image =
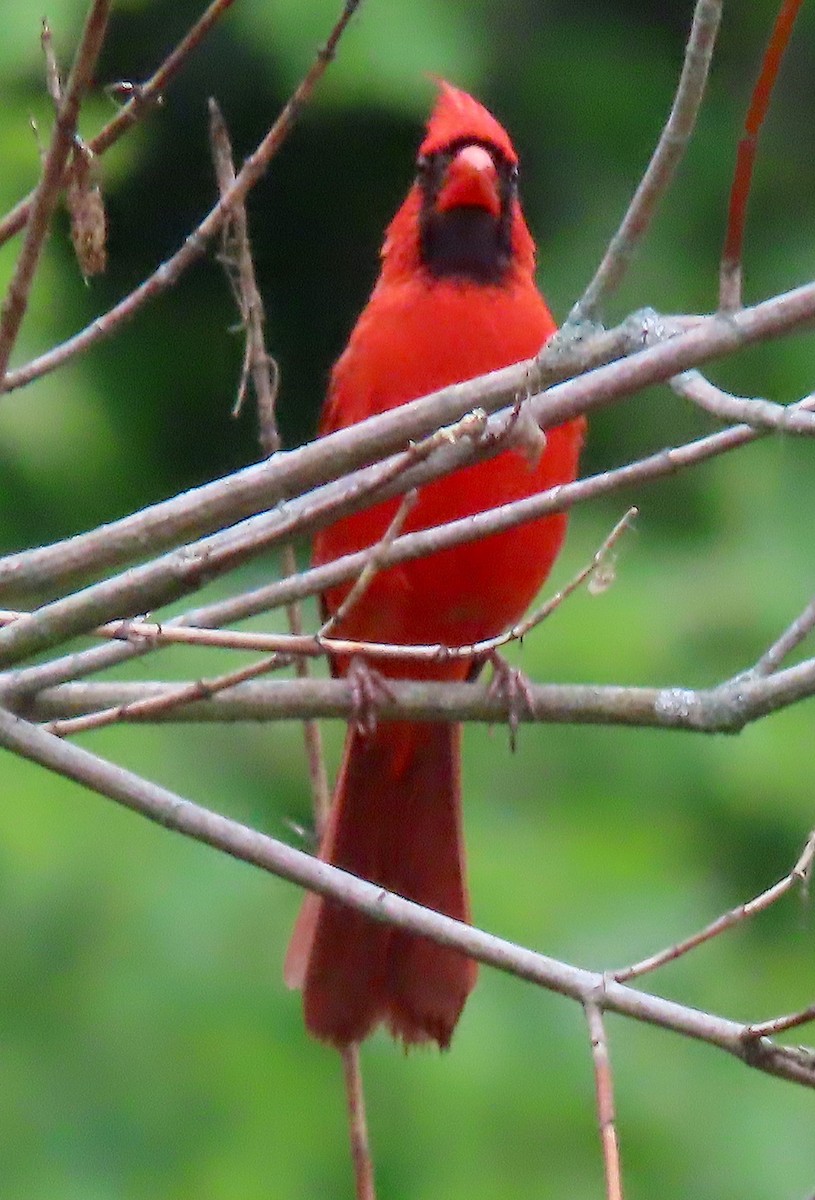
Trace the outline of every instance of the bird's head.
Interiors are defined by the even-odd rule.
[[[383,253],[386,264],[391,256],[401,264],[422,267],[432,278],[448,278],[488,285],[500,285],[514,268],[531,273],[534,269],[534,247],[518,202],[518,158],[506,131],[478,101],[444,81],[440,81],[440,93],[418,153],[416,182],[389,229]]]

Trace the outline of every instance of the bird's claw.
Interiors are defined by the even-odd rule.
[[[375,732],[378,720],[377,707],[383,700],[394,701],[394,695],[385,677],[369,665],[363,658],[353,657],[350,662],[346,676],[351,692],[352,715],[351,722],[360,734],[369,736]]]
[[[489,661],[493,672],[487,691],[489,697],[498,699],[507,704],[510,747],[513,753],[516,747],[518,726],[522,715],[532,713],[534,709],[534,701],[531,681],[521,670],[509,664],[496,650],[489,655]]]

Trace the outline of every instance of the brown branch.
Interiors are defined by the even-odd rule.
[[[815,830],[813,830],[799,858],[791,871],[775,884],[751,900],[735,907],[690,937],[637,963],[610,973],[617,982],[625,982],[643,975],[679,958],[729,929],[750,919],[775,903],[797,885],[808,885],[812,872],[815,855]],[[761,1032],[755,1036],[764,1036]]]
[[[585,1002],[584,1007],[590,1037],[594,1070],[598,1124],[603,1155],[607,1200],[623,1200],[623,1195],[619,1148],[616,1130],[612,1074],[606,1033],[602,1010],[597,1003]]]
[[[277,365],[266,349],[264,332],[265,311],[256,279],[248,232],[248,222],[243,200],[235,200],[221,231],[221,260],[232,288],[246,335],[244,359],[233,416],[240,414],[250,378],[254,389],[258,411],[259,441],[264,458],[281,448],[275,414],[278,374]],[[210,97],[209,104],[211,145],[220,195],[226,197],[236,182],[231,141],[223,116],[215,99]]]
[[[100,156],[160,101],[168,86],[180,71],[186,60],[198,46],[219,18],[233,4],[235,0],[213,0],[203,15],[162,63],[155,73],[144,84],[128,85],[127,89],[130,99],[96,136],[88,142],[88,148],[94,156]],[[0,222],[0,246],[25,227],[29,217],[34,197],[33,192],[14,207]],[[71,177],[71,163],[62,180],[62,186],[67,186]]]
[[[243,200],[235,200],[230,218],[222,229],[222,259],[246,332],[245,352],[234,415],[239,413],[250,377],[257,402],[260,447],[263,455],[270,455],[279,450],[281,443],[276,418],[275,405],[277,393],[278,369],[265,344],[265,312],[256,279],[248,229],[248,220]],[[318,829],[327,817],[330,799],[319,724],[311,718],[303,722],[304,741]],[[216,101],[209,100],[211,145],[219,190],[222,198],[228,195],[236,180],[231,141],[225,122]],[[292,600],[286,607],[290,633],[301,636],[304,629],[302,610],[298,601]],[[281,563],[284,578],[297,574],[296,554],[292,546],[288,544],[282,548]],[[295,671],[300,678],[308,678],[309,668],[307,658],[300,656],[295,660]]]
[[[169,828],[295,883],[353,906],[373,919],[395,925],[454,948],[471,957],[583,1004],[589,1003],[715,1046],[762,1072],[815,1088],[815,1053],[805,1048],[780,1046],[765,1038],[745,1043],[745,1025],[624,986],[597,973],[563,963],[427,909],[204,808],[0,709],[0,746],[103,795]]]
[[[213,678],[197,680],[174,686],[157,686],[153,694],[130,702],[96,710],[81,716],[50,721],[44,727],[49,732],[61,737],[104,727],[119,722],[153,720],[181,706],[203,700],[209,700],[220,692],[259,677],[288,664],[290,660],[286,656],[272,655],[260,661]]]
[[[364,553],[365,561],[352,587],[336,611],[327,618],[315,636],[315,641],[319,644],[329,637],[331,630],[345,619],[367,590],[376,575],[380,571],[388,550],[401,532],[410,512],[415,506],[419,493],[414,490],[405,494],[397,510],[380,540]]]
[[[24,239],[0,314],[0,391],[4,390],[8,365],[27,307],[31,288],[58,198],[65,166],[73,145],[81,101],[91,82],[95,65],[103,43],[110,7],[110,0],[93,0],[88,10],[82,35],[57,113],[51,140],[43,162],[40,180],[34,193]]]
[[[765,118],[779,70],[802,0],[782,0],[745,118],[744,133],[738,144],[735,170],[731,188],[726,230],[720,270],[720,289],[719,306],[722,311],[735,311],[742,306],[742,256],[745,224],[759,134]]]
[[[236,201],[242,200],[262,176],[296,121],[335,53],[337,44],[360,0],[346,0],[342,12],[322,49],[318,52],[312,65],[257,148],[246,160],[232,187],[188,236],[182,246],[147,279],[114,307],[64,343],[2,379],[1,392],[9,392],[55,369],[115,332],[146,304],[176,284],[182,273],[204,254],[210,239],[218,233]],[[58,189],[62,177],[63,157],[53,186]]]
[[[745,1030],[744,1037],[747,1042],[765,1037],[772,1037],[778,1034],[811,1022],[815,1020],[815,1003],[798,1012],[775,1018],[767,1022],[753,1024]]]
[[[765,652],[747,673],[749,677],[767,676],[778,670],[781,663],[805,640],[815,627],[815,597],[803,611]]]
[[[592,280],[570,314],[568,324],[575,325],[594,320],[611,292],[619,286],[639,244],[647,231],[658,205],[668,188],[678,165],[685,152],[695,125],[705,88],[721,16],[722,0],[698,0],[696,6],[678,87],[669,116],[649,164],[618,230],[612,239]]]
[[[540,684],[529,684],[527,703],[517,717],[521,723],[605,725],[685,731],[704,735],[740,732],[746,725],[815,695],[815,659],[762,679],[751,680],[747,677],[706,689]],[[213,696],[205,703],[187,704],[151,713],[151,720],[185,722],[298,720],[307,717],[353,720],[358,707],[351,685],[344,679],[294,680],[243,685]],[[377,698],[377,715],[382,720],[463,721],[491,724],[506,723],[512,714],[509,700],[482,683],[439,683],[427,681],[388,680],[388,694]],[[47,721],[80,715],[157,696],[180,685],[154,681],[134,683],[70,683],[47,688],[35,694],[8,692],[2,702],[19,712]]]
[[[96,178],[94,155],[79,135],[75,133],[73,149],[66,168],[67,185],[65,189],[65,201],[70,215],[71,239],[79,267],[85,279],[105,271],[107,261],[107,219],[103,200]],[[62,101],[62,86],[50,28],[47,21],[43,21],[41,41],[46,63],[46,83],[57,112]]]
[[[674,377],[670,382],[673,390],[703,410],[725,422],[742,422],[758,429],[775,430],[809,436],[815,435],[815,413],[795,404],[784,405],[756,397],[746,398],[733,396],[712,384],[698,370],[691,370]]]
[[[341,1052],[349,1123],[349,1132],[352,1162],[354,1171],[356,1200],[376,1200],[373,1164],[367,1124],[363,1083],[360,1060],[360,1046],[353,1042]]]

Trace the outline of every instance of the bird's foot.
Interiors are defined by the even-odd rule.
[[[507,704],[510,747],[513,752],[516,747],[518,726],[523,715],[532,713],[534,709],[534,701],[531,681],[521,670],[511,665],[496,651],[491,651],[488,660],[492,669],[492,676],[487,691],[489,697],[498,699]]]
[[[370,736],[375,731],[378,721],[377,707],[384,701],[394,701],[394,695],[386,678],[360,657],[353,657],[350,661],[346,676],[351,691],[352,709],[351,721],[360,734]]]

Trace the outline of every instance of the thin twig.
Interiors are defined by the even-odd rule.
[[[721,17],[722,0],[698,0],[695,11],[679,82],[671,111],[650,162],[619,228],[612,240],[592,280],[570,314],[568,324],[578,325],[594,319],[612,291],[618,287],[640,242],[646,233],[659,202],[669,187],[677,166],[686,150],[700,108]]]
[[[633,505],[615,525],[587,564],[576,573],[566,585],[525,618],[500,635],[467,648],[455,651],[455,656],[463,656],[467,649],[475,656],[496,650],[514,641],[521,641],[532,630],[548,618],[586,581],[593,581],[603,577],[603,582],[595,591],[601,590],[611,582],[613,574],[611,562],[612,551],[626,530],[630,528],[639,511]],[[445,653],[451,652],[451,647],[445,647]]]
[[[719,1048],[755,1069],[815,1089],[815,1052],[805,1048],[780,1046],[765,1038],[745,1045],[743,1024],[626,987],[599,974],[554,960],[418,905],[187,800],[76,745],[56,737],[0,708],[0,745],[105,796],[173,830],[355,908],[378,921],[395,925],[455,949],[470,957],[585,1004],[602,995],[604,1009],[670,1030]]]
[[[765,428],[811,436],[815,435],[815,413],[799,407],[795,404],[783,405],[757,397],[737,397],[722,390],[711,383],[697,370],[691,370],[672,378],[670,383],[673,390],[707,412],[726,422],[743,422],[757,428]]]
[[[414,490],[404,494],[397,510],[381,538],[365,554],[365,563],[347,595],[334,613],[327,618],[315,636],[320,641],[328,637],[333,629],[343,622],[353,608],[360,600],[381,568],[388,550],[401,532],[409,514],[415,506],[419,493]]]
[[[157,689],[153,695],[132,702],[105,708],[81,716],[48,722],[44,727],[51,733],[61,737],[100,728],[119,722],[151,720],[166,714],[172,709],[197,701],[210,699],[218,693],[264,675],[288,664],[288,658],[275,654],[244,667],[213,678],[206,679],[202,678],[191,682]]]
[[[619,982],[625,982],[641,976],[677,959],[724,932],[766,910],[798,884],[806,884],[810,877],[815,857],[815,829],[810,835],[802,852],[791,871],[775,884],[751,900],[735,907],[690,937],[637,963],[609,974]]]
[[[243,199],[235,199],[230,220],[223,226],[222,256],[246,333],[244,359],[234,416],[239,413],[249,377],[251,378],[257,402],[259,438],[262,453],[267,457],[280,449],[281,441],[276,420],[275,403],[277,394],[278,368],[265,345],[265,312],[256,279],[248,229],[248,221]],[[315,720],[307,718],[302,725],[316,821],[319,829],[327,817],[330,799],[320,728]],[[228,195],[236,180],[231,141],[226,124],[215,99],[209,100],[211,144],[219,190],[222,197]],[[293,600],[286,607],[289,630],[294,635],[302,635],[305,630],[300,602]],[[285,544],[281,553],[282,577],[297,575],[296,554],[292,544]],[[295,672],[301,678],[308,678],[309,666],[306,657],[300,656],[295,660]]]
[[[248,222],[243,200],[235,200],[221,232],[221,258],[239,310],[246,337],[244,359],[233,416],[240,414],[250,378],[254,389],[258,411],[259,441],[264,458],[281,448],[275,414],[278,374],[277,365],[266,349],[264,333],[265,311],[256,280],[248,230]],[[236,180],[231,142],[225,121],[216,100],[211,97],[209,103],[211,146],[221,198],[228,195]]]
[[[607,1200],[623,1200],[622,1178],[614,1106],[613,1081],[605,1025],[601,1008],[595,1002],[585,1002],[584,1007],[590,1037],[594,1070],[597,1112],[604,1167]]]
[[[9,362],[27,308],[29,295],[53,214],[57,203],[65,166],[73,144],[81,102],[92,80],[96,62],[102,47],[110,8],[110,0],[93,0],[89,8],[80,41],[56,117],[52,137],[43,162],[40,180],[34,193],[24,239],[0,314],[0,391],[3,387]]]
[[[747,674],[751,678],[769,675],[778,670],[781,664],[809,635],[815,627],[815,598],[813,598],[803,611],[773,643],[757,661]]]
[[[789,41],[802,0],[783,0],[762,61],[759,77],[753,91],[744,124],[744,133],[738,144],[735,170],[730,193],[728,216],[720,269],[720,287],[719,306],[722,311],[735,311],[742,306],[742,259],[745,224],[759,134],[766,115],[782,59]]]
[[[744,1037],[747,1042],[765,1037],[773,1037],[778,1034],[811,1022],[815,1020],[815,1003],[795,1013],[783,1016],[761,1023],[752,1024],[745,1030]]]
[[[352,1162],[354,1171],[356,1200],[376,1200],[373,1164],[367,1124],[363,1083],[360,1060],[360,1046],[353,1042],[341,1052],[349,1123],[349,1132]]]
[[[219,18],[233,4],[235,0],[213,0],[205,12],[149,79],[142,84],[128,85],[129,100],[88,144],[88,148],[94,156],[100,156],[161,100],[168,86],[180,71],[189,56],[198,46]],[[0,246],[22,229],[28,220],[34,197],[33,192],[14,207],[0,222]],[[71,164],[62,180],[63,187],[68,185],[71,173]]]

